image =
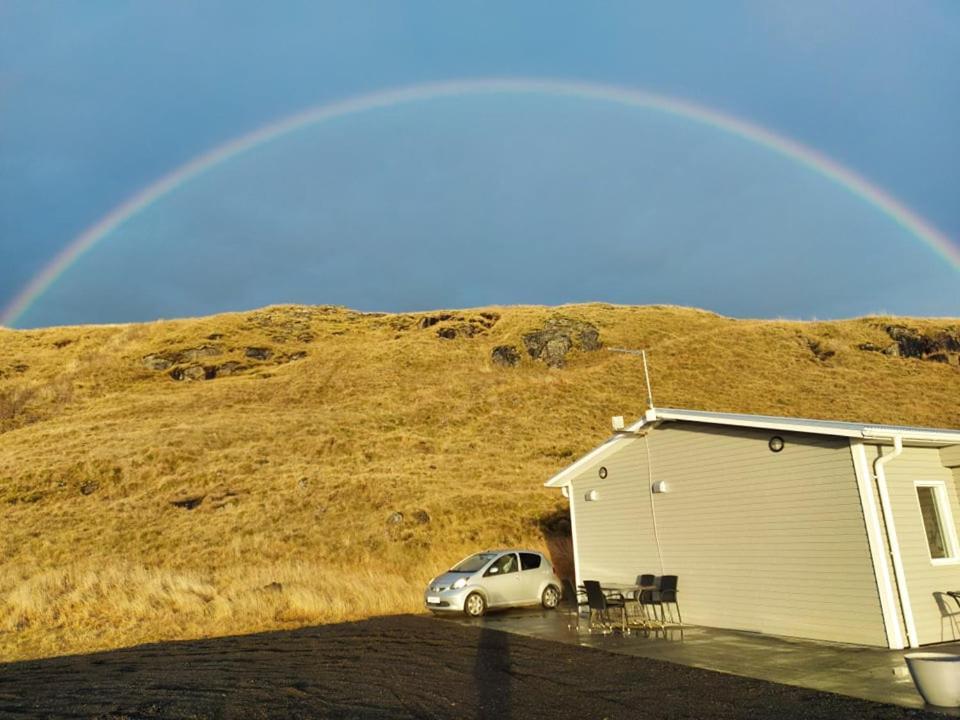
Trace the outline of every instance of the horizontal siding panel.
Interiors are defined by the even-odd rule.
[[[955,468],[960,468],[960,444],[941,448],[939,452],[941,464],[946,467]]]

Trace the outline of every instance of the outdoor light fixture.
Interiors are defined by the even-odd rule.
[[[595,489],[591,489],[593,490],[588,491],[585,496],[585,500],[589,502],[593,501],[597,501],[599,498],[599,492]]]
[[[769,449],[773,452],[780,452],[784,447],[784,439],[779,436],[774,436],[770,438],[768,443]]]
[[[653,493],[668,493],[668,483],[665,481],[658,481],[653,483],[651,489]]]
[[[568,498],[569,498],[569,486],[562,486],[561,490],[563,497]]]
[[[607,469],[604,465],[599,468],[598,474],[601,479],[605,479],[607,477],[608,473]]]
[[[612,428],[615,432],[624,429],[625,424],[623,416],[614,416],[611,418]]]

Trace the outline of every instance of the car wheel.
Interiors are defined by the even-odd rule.
[[[466,599],[464,603],[464,611],[466,615],[473,617],[479,617],[483,615],[486,609],[486,602],[483,596],[478,593],[471,593]]]
[[[554,609],[558,606],[560,598],[560,591],[554,586],[550,585],[544,589],[541,600],[542,606],[547,609]]]

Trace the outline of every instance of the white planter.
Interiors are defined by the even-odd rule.
[[[960,706],[960,655],[934,652],[917,652],[905,654],[905,659],[911,675],[919,693],[928,704],[937,706],[952,707]]]

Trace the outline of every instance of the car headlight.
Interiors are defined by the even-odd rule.
[[[452,589],[457,590],[461,589],[467,585],[467,578],[459,578],[452,584]]]

